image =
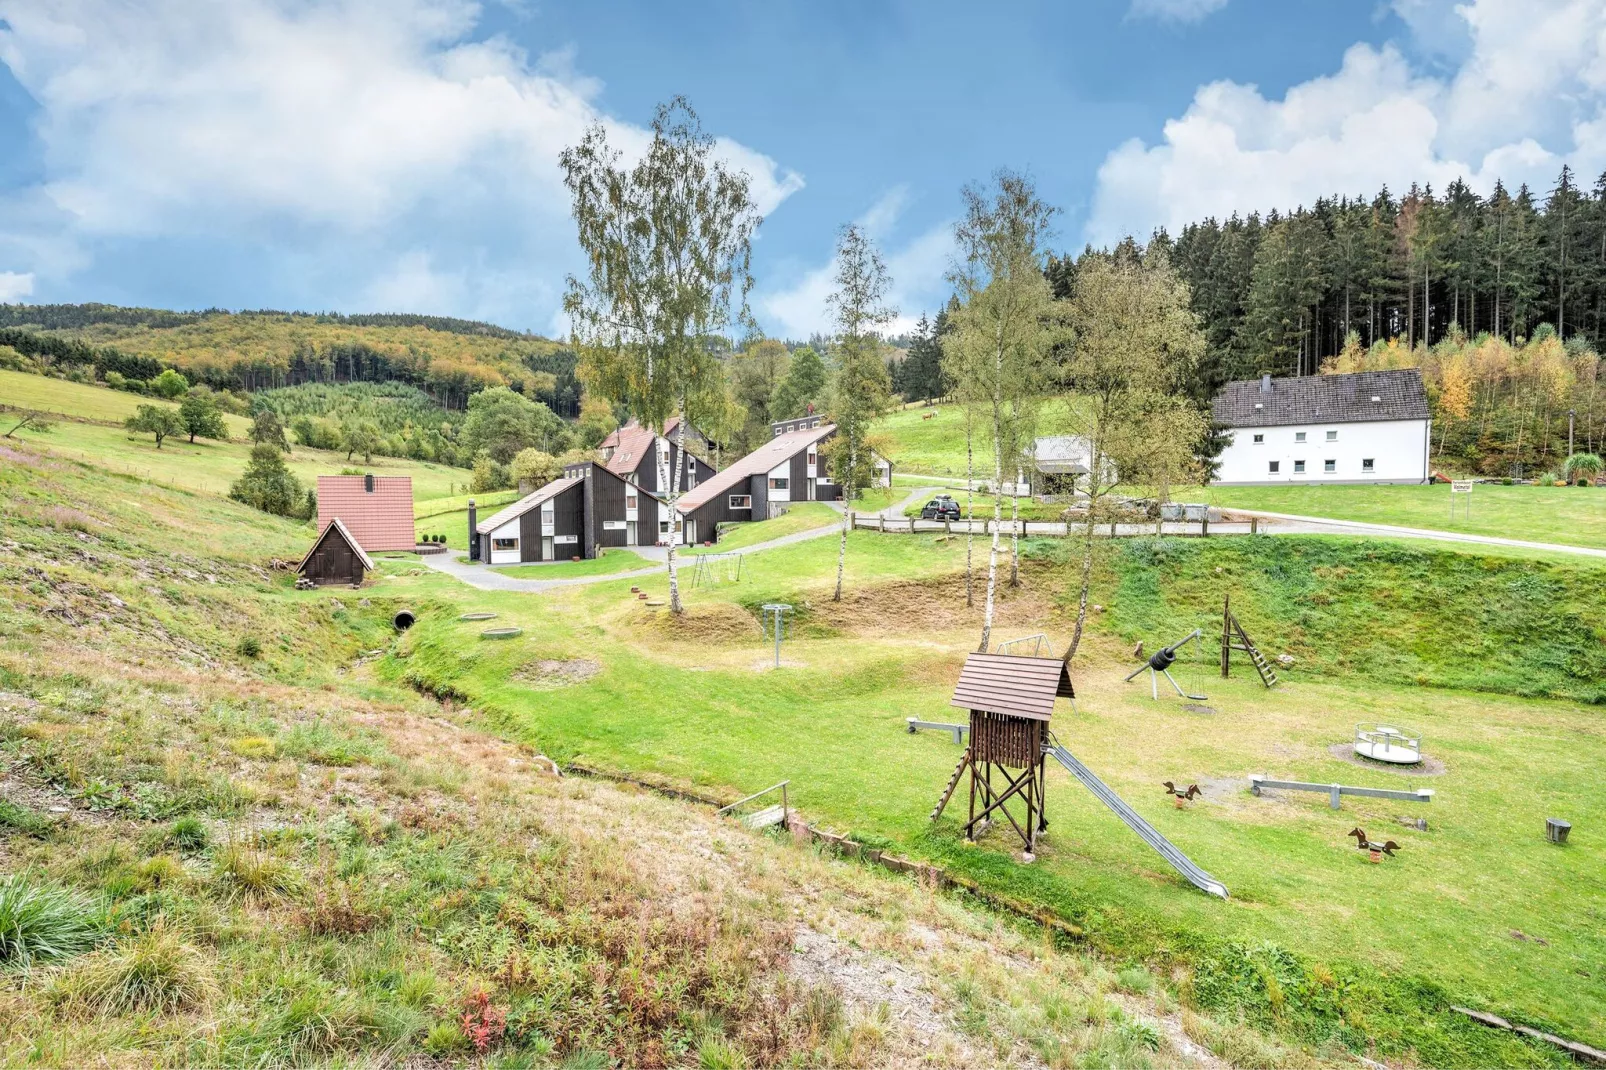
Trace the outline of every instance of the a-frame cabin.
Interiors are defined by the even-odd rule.
[[[334,518],[322,531],[296,569],[299,574],[314,583],[321,585],[348,583],[357,587],[363,582],[366,572],[374,570],[374,562],[339,518]]]

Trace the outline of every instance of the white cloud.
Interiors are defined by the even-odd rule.
[[[1132,0],[1129,17],[1146,17],[1172,22],[1197,22],[1226,5],[1227,0]]]
[[[34,276],[30,273],[7,272],[0,272],[0,303],[16,302],[31,295],[33,291]]]
[[[1427,0],[1400,0],[1401,13],[1429,51],[1461,54],[1458,67],[1444,77],[1417,71],[1397,47],[1357,44],[1347,51],[1337,72],[1294,86],[1279,100],[1266,98],[1254,86],[1225,81],[1199,87],[1186,114],[1165,124],[1162,141],[1151,146],[1135,138],[1109,153],[1102,166],[1085,235],[1090,241],[1107,243],[1163,225],[1174,232],[1188,221],[1276,207],[1284,210],[1329,194],[1372,194],[1385,183],[1397,191],[1414,181],[1441,187],[1458,176],[1486,192],[1498,177],[1512,186],[1525,181],[1544,189],[1565,160],[1591,175],[1606,161],[1606,0],[1572,0],[1537,6],[1521,0],[1479,0],[1453,7]]]
[[[952,223],[945,221],[893,249],[885,241],[909,203],[909,187],[899,184],[886,192],[855,221],[880,245],[890,280],[887,303],[899,313],[884,331],[891,336],[913,331],[922,312],[933,313],[945,295],[944,278],[953,256]],[[832,326],[827,300],[834,288],[836,262],[832,258],[803,272],[790,286],[756,293],[753,306],[774,337],[805,339],[812,333],[829,333]]]
[[[534,58],[504,38],[474,39],[480,8],[467,0],[232,0],[224,4],[177,0],[57,0],[0,0],[0,58],[40,106],[35,124],[47,175],[36,191],[63,217],[57,240],[92,249],[97,242],[192,236],[286,247],[299,256],[342,255],[333,295],[349,301],[386,295],[452,302],[429,310],[466,313],[484,276],[520,270],[558,280],[576,260],[557,154],[597,120],[626,152],[645,144],[645,131],[601,113],[594,102],[599,84],[576,71],[574,52],[562,48]],[[768,212],[803,186],[801,177],[750,147],[720,138],[720,153],[751,176],[755,200]],[[550,308],[526,310],[525,322],[546,322]],[[435,243],[429,257],[407,260],[423,240]]]

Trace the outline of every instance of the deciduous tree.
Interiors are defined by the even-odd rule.
[[[837,430],[827,454],[835,482],[841,486],[844,506],[834,600],[841,600],[848,535],[852,521],[853,503],[873,478],[874,459],[869,440],[870,424],[885,410],[891,385],[881,355],[880,331],[897,313],[884,303],[891,280],[873,243],[856,224],[844,226],[837,241],[835,289],[828,302],[834,318],[836,362],[827,410]]]
[[[726,165],[686,99],[677,96],[658,108],[651,125],[652,138],[634,164],[627,165],[599,122],[560,157],[587,268],[585,280],[570,276],[564,301],[586,386],[626,409],[645,426],[661,434],[672,417],[680,417],[675,439],[683,457],[689,399],[709,393],[720,372],[713,340],[747,319],[752,235],[760,222],[747,175]],[[659,482],[672,523],[668,562],[671,611],[681,613],[676,550],[679,522],[676,504],[682,490],[682,471],[672,481],[661,458]]]
[[[179,408],[179,418],[191,444],[198,436],[215,440],[228,439],[227,427],[212,391],[203,385],[197,385],[185,394]]]
[[[156,446],[160,450],[163,441],[168,436],[182,434],[185,429],[177,411],[166,405],[141,404],[137,408],[135,414],[127,418],[124,425],[127,430],[137,433],[150,433],[154,435]]]

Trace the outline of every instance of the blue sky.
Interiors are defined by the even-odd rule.
[[[1098,0],[1062,4],[487,2],[443,0],[0,0],[0,300],[435,312],[559,334],[558,294],[578,261],[555,155],[594,120],[629,149],[659,100],[686,93],[728,156],[749,171],[767,215],[756,250],[754,308],[767,332],[793,338],[824,327],[832,237],[842,222],[861,220],[884,248],[904,324],[941,303],[959,187],[1003,165],[1028,171],[1062,212],[1057,245],[1073,249],[1193,219],[1426,180],[1547,184],[1564,160],[1591,176],[1606,166],[1606,0],[1395,0],[1381,3],[1250,0]]]

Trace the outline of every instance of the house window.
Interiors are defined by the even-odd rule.
[[[1275,460],[1269,462],[1268,470],[1269,474],[1278,474],[1280,470],[1280,462]]]
[[[1373,473],[1375,470],[1375,463],[1373,458],[1366,458],[1362,460],[1362,469],[1363,473]]]
[[[1253,444],[1264,444],[1264,433],[1255,433],[1253,436]]]
[[[808,452],[807,457],[807,462],[809,465],[813,465],[817,464],[817,453],[815,449],[811,447]]]
[[[492,547],[493,551],[506,551],[517,550],[518,546],[518,540],[515,536],[514,538],[493,538],[492,543]]]
[[[1326,441],[1331,442],[1337,441],[1338,435],[1338,430],[1326,430]]]
[[[1306,432],[1301,431],[1295,433],[1295,439],[1296,443],[1304,443],[1306,440]]]
[[[637,497],[633,489],[627,492],[625,500],[625,507],[628,509],[637,509]]]
[[[661,520],[659,523],[659,535],[669,535],[669,520]]]
[[[773,477],[769,479],[769,488],[773,490],[784,490],[789,489],[789,478],[781,477]]]
[[[731,509],[751,509],[752,505],[750,495],[731,494],[728,500],[728,507]]]
[[[1305,460],[1294,460],[1294,473],[1305,473]]]
[[[1324,459],[1324,473],[1336,473],[1336,459]]]

